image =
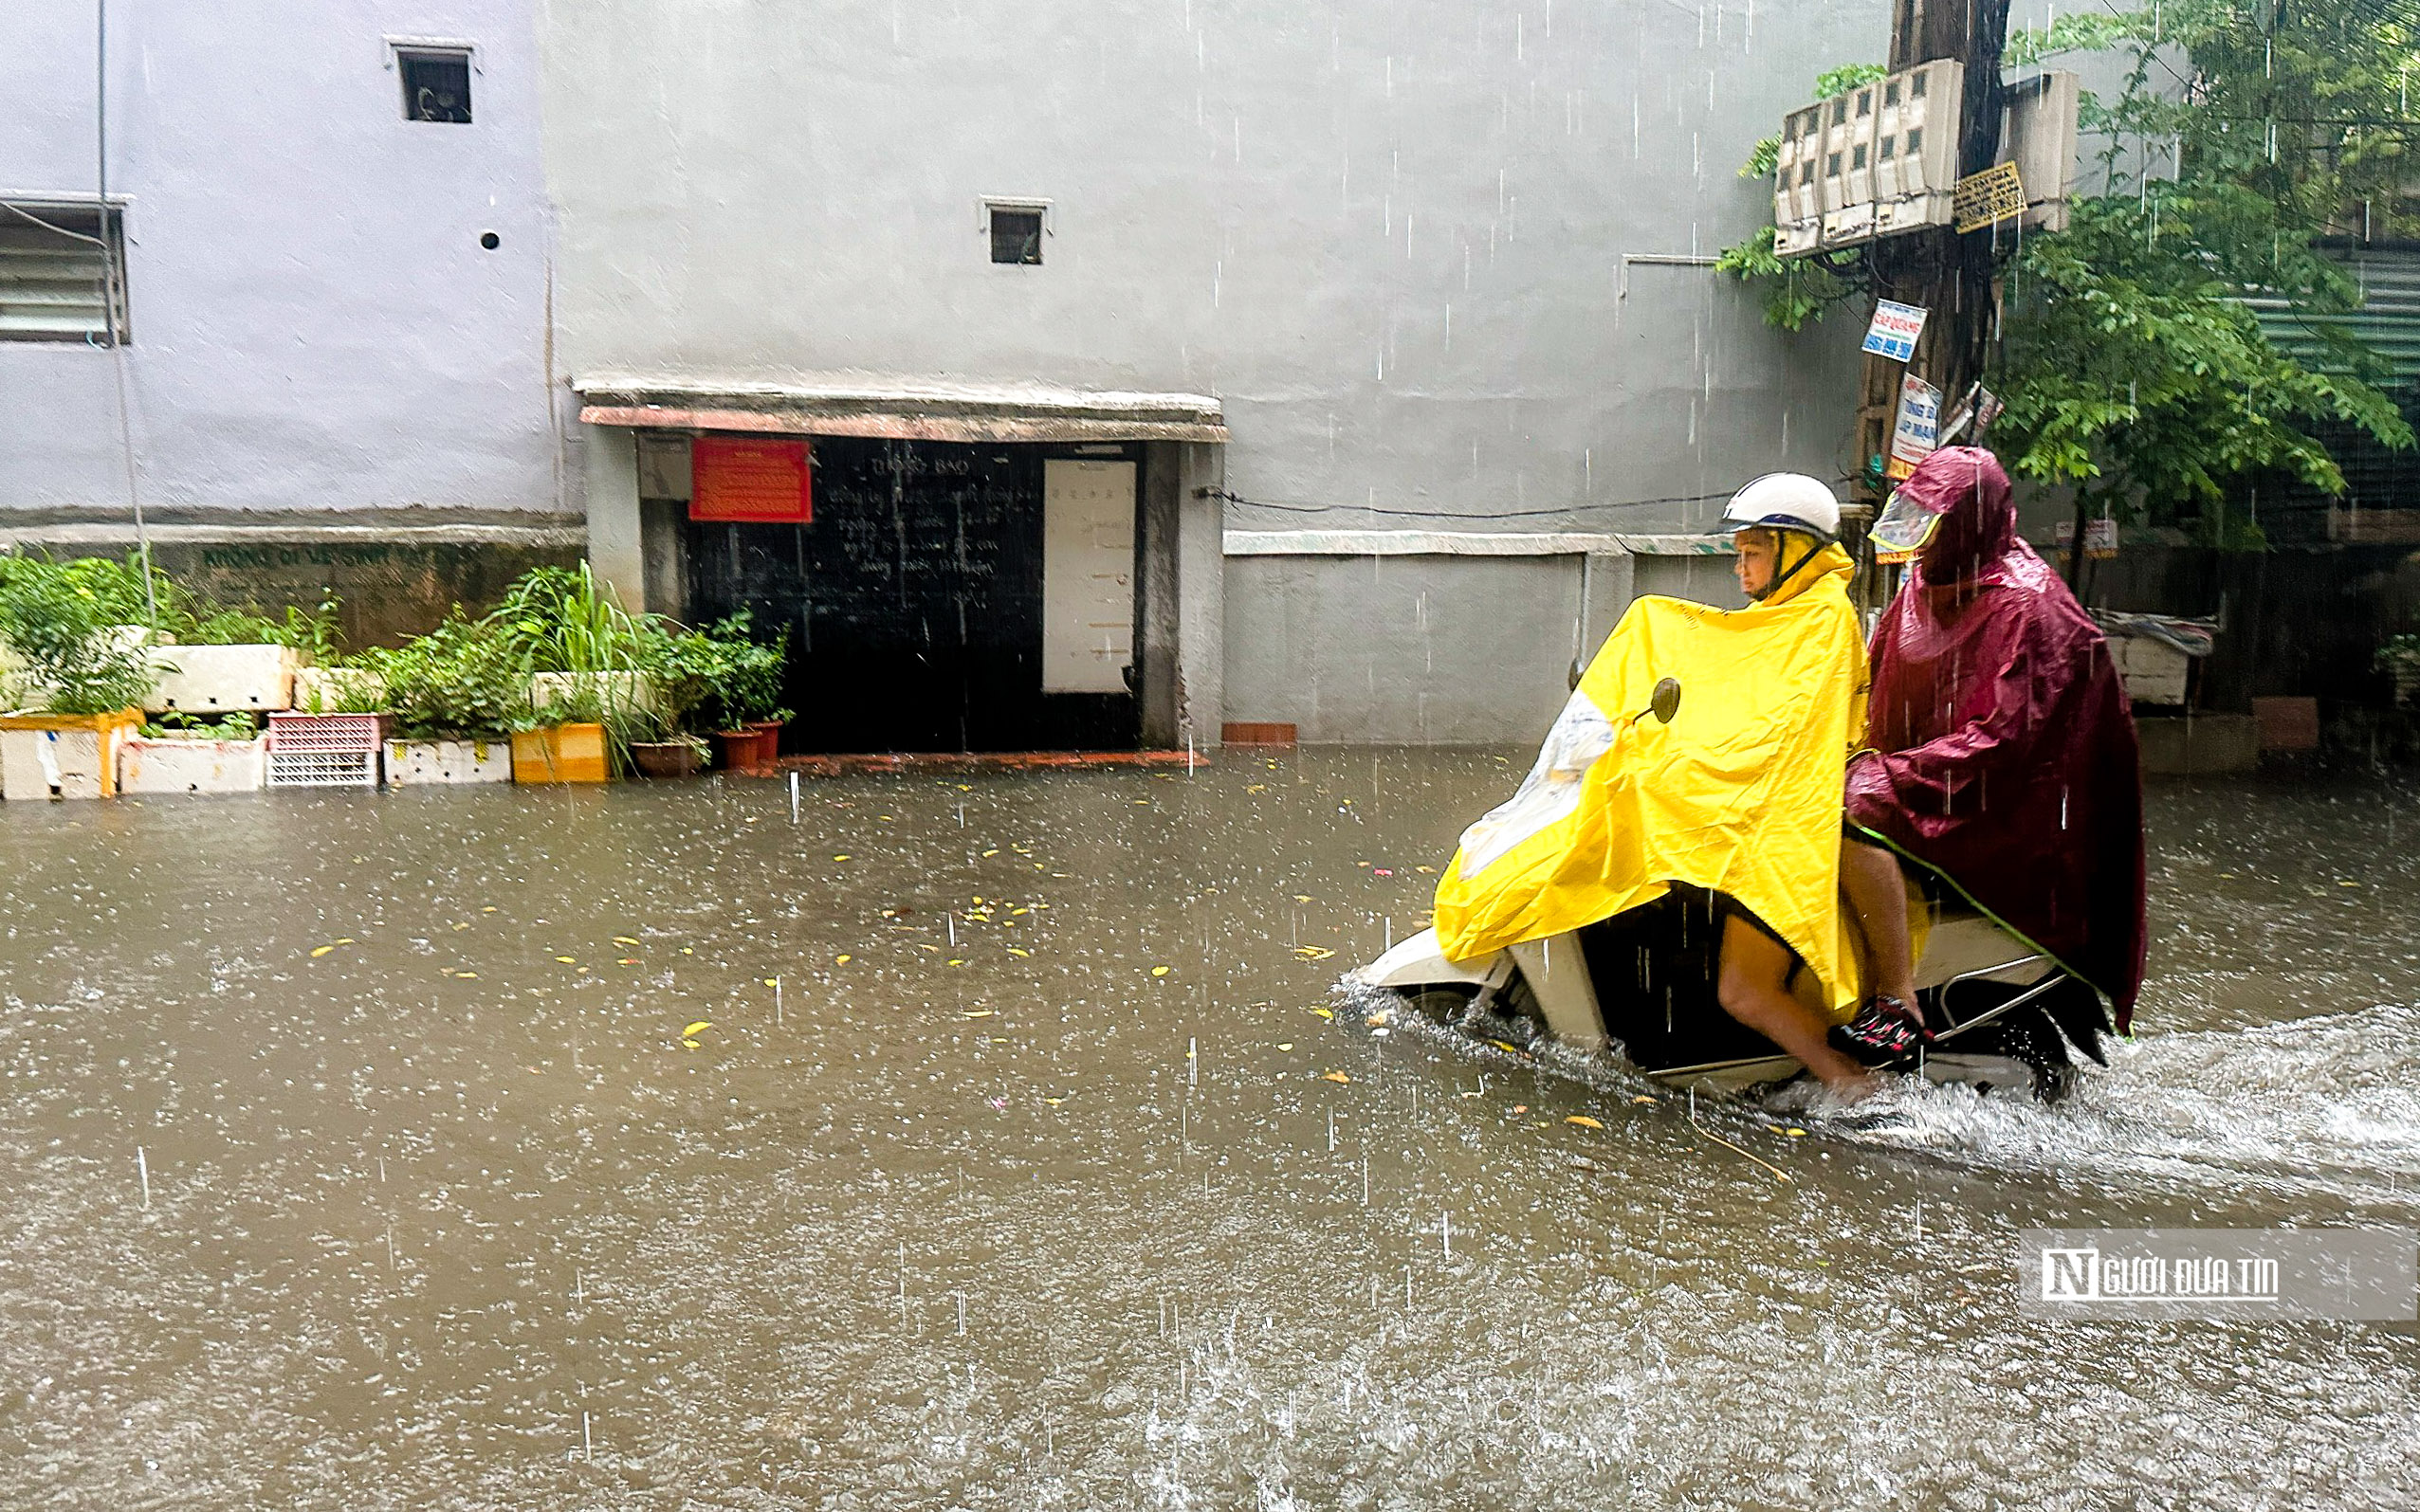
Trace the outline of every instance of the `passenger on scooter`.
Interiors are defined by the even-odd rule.
[[[2144,964],[2144,873],[2137,742],[2124,691],[2101,633],[2057,575],[2018,536],[2009,481],[1996,459],[1984,448],[1953,446],[1930,454],[1899,488],[1873,532],[1878,545],[1919,551],[1903,588],[1883,614],[1871,644],[1870,747],[1851,759],[1845,781],[1844,889],[1867,943],[1876,992],[1841,1033],[1870,1053],[1903,1054],[1929,1034],[1916,1011],[1901,857],[1918,865],[2111,1000],[2121,1033],[2128,1028]]]

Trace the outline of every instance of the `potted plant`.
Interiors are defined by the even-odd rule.
[[[632,741],[644,738],[663,724],[648,671],[668,630],[654,616],[630,613],[585,562],[575,568],[537,568],[516,581],[486,622],[497,631],[527,678],[530,714],[516,720],[515,780],[609,780]],[[596,724],[606,770],[602,775],[587,775],[589,737],[584,727]],[[568,732],[559,740],[543,735],[550,729]]]
[[[643,774],[655,779],[695,775],[711,756],[709,749],[696,732],[694,722],[712,699],[727,662],[726,647],[708,633],[668,628],[654,642],[646,671],[652,697],[637,734],[628,747],[633,766]]]
[[[2392,637],[2374,654],[2374,666],[2388,672],[2392,680],[2394,707],[2401,708],[2408,705],[2415,689],[2420,689],[2420,634],[2404,633]]]
[[[724,749],[725,765],[736,771],[767,772],[776,758],[779,729],[793,715],[779,706],[786,658],[786,638],[768,646],[751,637],[752,616],[743,611],[709,627],[704,633],[716,643],[722,654],[712,692],[716,740]]]
[[[164,712],[145,720],[138,732],[121,738],[119,748],[119,791],[129,793],[216,793],[258,792],[266,785],[267,741],[255,714],[236,709],[216,720],[175,712]]]
[[[398,647],[374,649],[359,656],[359,670],[376,683],[390,720],[386,756],[388,781],[396,786],[510,781],[514,774],[509,743],[515,724],[527,711],[526,682],[513,650],[488,622],[467,620],[458,606],[435,629]]]
[[[14,712],[0,716],[0,786],[10,799],[113,797],[117,790],[118,743],[141,721],[138,710],[156,682],[148,629],[131,623],[149,609],[140,576],[115,562],[96,557],[60,563],[41,556],[0,557],[0,640],[10,651],[2,703]]]
[[[605,708],[597,692],[593,689],[557,697],[517,718],[512,738],[512,779],[519,784],[571,783],[604,783],[612,780],[615,765]]]

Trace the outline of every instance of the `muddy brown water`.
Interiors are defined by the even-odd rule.
[[[2035,1225],[2413,1223],[2420,1175],[2420,919],[2410,791],[2377,785],[2163,787],[2153,792],[2154,957],[2141,1036],[2059,1109],[1915,1091],[1882,1132],[1659,1100],[1616,1066],[1523,1060],[1409,1025],[1382,1037],[1330,992],[1339,971],[1416,927],[1456,831],[1512,789],[1525,754],[1311,751],[1175,771],[810,781],[796,824],[782,786],[752,780],[0,808],[5,1027],[0,1059],[0,1505],[88,1507],[1697,1506],[2409,1506],[2420,1493],[2420,1347],[2411,1330],[2361,1325],[2054,1324],[2017,1314],[2014,1234]]]

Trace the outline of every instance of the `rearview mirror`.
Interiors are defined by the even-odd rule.
[[[1675,717],[1681,701],[1682,687],[1677,678],[1665,677],[1656,684],[1651,698],[1650,710],[1660,723],[1669,724]]]

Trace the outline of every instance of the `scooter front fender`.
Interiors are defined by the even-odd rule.
[[[1501,951],[1465,962],[1449,961],[1441,953],[1434,928],[1405,938],[1375,960],[1352,972],[1350,979],[1361,986],[1386,988],[1410,988],[1434,985],[1459,984],[1482,988],[1497,975],[1503,957]]]

